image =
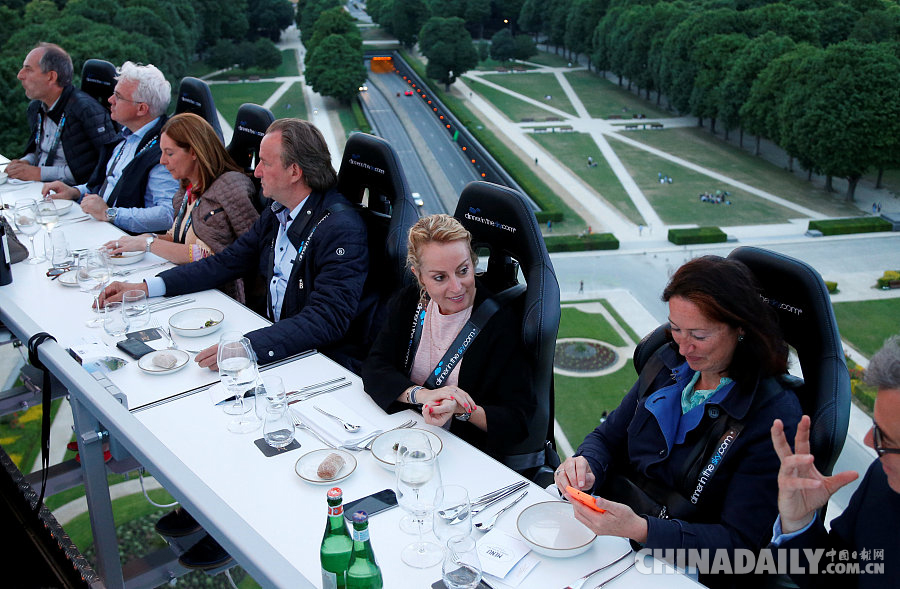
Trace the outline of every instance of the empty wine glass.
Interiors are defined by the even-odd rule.
[[[40,229],[37,218],[37,210],[35,201],[30,199],[16,200],[14,207],[14,219],[16,227],[23,233],[28,235],[31,245],[26,263],[32,265],[45,261],[44,256],[38,256],[34,244],[34,236]]]
[[[53,229],[59,222],[59,215],[53,199],[44,199],[37,203],[37,219],[40,224],[43,225],[48,234],[51,234]]]
[[[447,550],[443,561],[442,572],[442,579],[447,589],[475,589],[479,584],[482,578],[482,569],[475,542],[470,536],[454,536],[447,543]]]
[[[262,379],[262,386],[257,388],[256,403],[265,405],[265,419],[263,429],[263,438],[269,446],[280,449],[288,445],[294,440],[295,428],[293,420],[288,408],[286,396],[282,379],[276,376],[270,376]],[[265,399],[259,399],[264,395]]]
[[[424,431],[420,430],[397,430],[395,440],[394,460],[395,466],[399,463],[399,454],[406,452],[410,449],[422,448],[431,450],[432,447],[428,437]],[[430,528],[431,523],[430,519],[427,515],[421,518],[415,516],[410,513],[406,513],[400,518],[399,527],[402,532],[411,535],[418,535],[421,527],[423,532],[427,532]]]
[[[401,553],[401,558],[406,564],[415,568],[428,568],[441,562],[443,552],[441,547],[436,543],[424,540],[421,521],[434,510],[435,493],[442,484],[436,454],[429,447],[409,450],[398,455],[397,472],[397,498],[401,507],[419,519],[419,527],[418,540],[405,547]]]
[[[248,340],[237,332],[226,332],[219,341],[217,360],[221,380],[227,391],[235,397],[234,403],[225,406],[225,412],[236,417],[228,423],[228,430],[234,433],[247,433],[258,428],[260,423],[256,416],[255,411],[251,412],[249,406],[244,405],[244,395],[247,390],[255,386],[258,376],[256,364]]]
[[[123,310],[123,306],[121,302],[108,302],[104,305],[103,312],[103,328],[109,335],[117,337],[124,335],[128,329],[128,325]]]
[[[128,323],[129,332],[141,329],[147,326],[150,322],[151,316],[146,293],[141,290],[128,290],[123,295],[123,312]]]
[[[111,274],[108,262],[108,257],[105,249],[98,249],[88,251],[79,256],[76,277],[79,286],[82,291],[91,293],[94,298],[93,308],[98,313],[102,312],[99,306],[99,296],[105,287],[109,283]],[[102,315],[87,322],[87,327],[98,327],[102,325],[103,320]]]
[[[460,536],[470,536],[472,531],[471,505],[467,490],[463,487],[458,485],[443,485],[436,491],[435,504],[435,509],[433,517],[433,528],[435,536],[440,540],[443,546],[447,545],[448,540]]]

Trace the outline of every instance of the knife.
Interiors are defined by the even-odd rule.
[[[237,396],[232,396],[227,398],[220,402],[216,403],[216,406],[220,406],[237,400]],[[247,398],[252,397],[256,395],[256,387],[252,387],[254,388],[249,389],[244,393],[243,398]]]

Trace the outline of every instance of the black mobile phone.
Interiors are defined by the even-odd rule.
[[[349,502],[344,505],[344,516],[348,521],[352,521],[353,514],[357,511],[365,511],[369,517],[397,506],[397,500],[395,492],[391,489],[385,489],[368,496]]]
[[[136,360],[149,353],[156,350],[139,340],[129,338],[124,340],[117,342],[116,346]]]

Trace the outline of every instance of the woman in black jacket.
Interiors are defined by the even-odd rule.
[[[407,262],[419,284],[402,289],[391,301],[387,319],[363,367],[362,375],[366,391],[385,411],[393,412],[412,407],[420,409],[427,423],[443,427],[497,458],[503,447],[527,436],[527,418],[535,409],[536,401],[531,387],[525,353],[515,315],[509,308],[501,307],[492,314],[475,337],[471,336],[473,313],[477,319],[491,295],[475,276],[476,257],[471,245],[471,234],[450,215],[433,215],[419,220],[410,230]]]

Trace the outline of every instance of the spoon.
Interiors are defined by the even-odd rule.
[[[348,432],[352,433],[360,430],[362,426],[350,424],[339,417],[335,415],[329,413],[323,410],[317,406],[313,406],[317,411],[341,423],[342,427]]]
[[[480,522],[476,522],[473,526],[480,531],[486,532],[490,531],[496,523],[500,515],[514,506],[528,494],[527,488],[522,494],[517,497],[514,501],[500,510],[487,520]]]

